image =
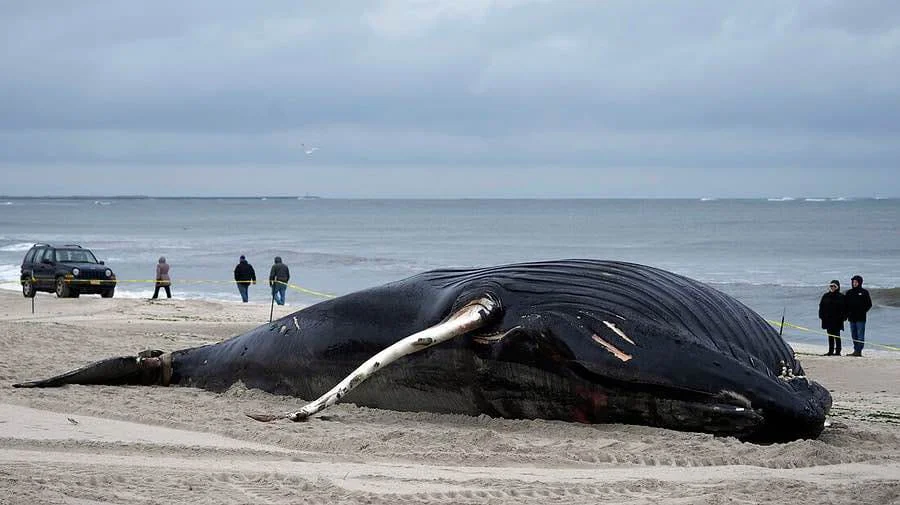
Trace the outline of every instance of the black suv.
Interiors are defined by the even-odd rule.
[[[53,246],[48,244],[35,244],[25,255],[21,268],[22,293],[26,297],[34,297],[37,291],[55,292],[59,298],[77,297],[81,294],[99,294],[106,299],[114,296],[116,281],[115,273],[102,262],[98,261],[91,251],[78,245]]]

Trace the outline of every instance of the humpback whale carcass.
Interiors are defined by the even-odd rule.
[[[222,392],[239,380],[251,388],[313,400],[298,411],[281,415],[253,415],[257,420],[303,419],[338,401],[385,409],[598,423],[631,423],[733,436],[756,441],[780,441],[819,436],[832,401],[827,389],[806,377],[792,350],[763,318],[735,299],[691,278],[647,266],[622,262],[590,260],[562,260],[470,269],[441,269],[321,302],[219,343],[169,352],[144,351],[135,356],[109,358],[52,378],[21,383],[15,387],[49,387],[67,384],[137,384],[184,385]]]

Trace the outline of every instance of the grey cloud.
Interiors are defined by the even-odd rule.
[[[823,167],[891,168],[900,160],[900,91],[894,75],[900,61],[900,4],[890,1],[627,2],[435,1],[394,2],[161,2],[148,6],[121,2],[15,2],[0,6],[0,25],[8,49],[0,60],[0,162],[19,164],[63,163],[206,164],[297,163],[297,142],[308,141],[325,145],[316,162],[325,166],[542,167],[669,167],[682,168],[800,167],[812,172]]]

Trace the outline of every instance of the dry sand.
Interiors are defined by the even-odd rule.
[[[830,504],[900,504],[900,359],[890,355],[863,358],[802,356],[808,375],[831,388],[835,401],[829,426],[819,440],[762,446],[706,435],[627,425],[589,425],[385,411],[340,404],[306,423],[257,423],[245,417],[243,412],[285,412],[305,402],[236,386],[223,395],[190,388],[77,386],[39,390],[11,389],[13,382],[44,377],[111,355],[129,355],[146,348],[172,350],[225,339],[267,321],[269,305],[173,300],[102,299],[91,296],[63,300],[39,293],[34,316],[29,301],[8,291],[0,295],[0,504],[190,503],[195,504],[281,503],[614,504],[747,504],[751,503]],[[292,307],[276,307],[276,316],[290,313]]]

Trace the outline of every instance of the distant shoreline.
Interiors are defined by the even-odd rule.
[[[870,201],[884,201],[899,200],[900,196],[893,197],[875,196],[824,197],[816,196],[781,197],[777,198],[767,197],[618,197],[414,197],[326,197],[306,194],[306,195],[275,196],[269,195],[227,196],[162,196],[140,195],[62,195],[22,196],[0,195],[0,200],[262,200],[314,200],[327,199],[332,200],[379,201],[489,201],[493,200],[512,201],[599,201],[645,200],[666,201],[698,201],[708,203],[714,203],[718,201],[766,201],[774,203],[800,203]]]
[[[307,199],[320,199],[324,197],[308,195],[302,196],[271,196],[267,195],[253,196],[160,196],[138,195],[97,195],[93,196],[85,195],[57,196],[10,196],[0,195],[0,199],[13,200],[221,200],[226,199],[230,200],[247,199],[282,199],[286,200]]]

